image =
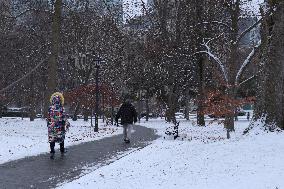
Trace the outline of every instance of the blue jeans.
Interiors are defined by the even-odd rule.
[[[129,140],[131,137],[132,124],[123,124],[123,132],[124,140]]]

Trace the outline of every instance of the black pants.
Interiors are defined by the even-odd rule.
[[[55,148],[55,142],[50,142],[50,153],[55,153],[54,146]],[[60,152],[64,153],[64,142],[63,140],[60,144]]]

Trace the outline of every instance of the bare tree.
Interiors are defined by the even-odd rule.
[[[51,49],[51,53],[48,66],[48,80],[47,85],[45,109],[47,109],[49,102],[49,98],[53,92],[54,93],[57,89],[58,75],[57,70],[58,72],[58,59],[60,48],[60,38],[61,28],[62,0],[56,0],[54,6],[54,11],[51,30],[52,28],[52,36],[51,43],[52,47]]]
[[[262,41],[263,45],[261,51],[261,62],[258,68],[259,73],[258,80],[258,87],[257,100],[254,120],[263,119],[264,123],[264,128],[272,131],[278,128],[284,129],[284,120],[283,107],[284,101],[283,97],[284,75],[284,41],[282,36],[284,35],[284,1],[266,1],[262,8],[262,13],[263,19],[261,32],[262,36]],[[252,123],[247,131],[252,128],[256,124]]]
[[[226,40],[226,47],[225,52],[220,53],[215,53],[211,47],[210,48],[210,43],[214,42],[214,38],[208,40],[204,40],[203,45],[206,48],[202,51],[197,52],[200,53],[206,53],[211,61],[217,65],[219,70],[223,77],[224,85],[226,93],[231,99],[236,99],[238,90],[240,86],[241,81],[240,80],[245,70],[252,61],[258,50],[260,46],[260,43],[253,47],[244,60],[239,60],[240,52],[240,45],[241,39],[260,23],[260,19],[246,29],[242,31],[240,29],[240,19],[244,16],[241,10],[241,0],[236,1],[225,1],[223,4],[227,13],[229,14],[229,19],[224,18],[217,23],[219,24],[226,25],[227,31],[223,33],[219,32],[221,33],[217,36],[223,35]],[[234,130],[234,116],[236,108],[235,104],[228,104],[227,107],[229,111],[228,112],[225,119],[225,127],[227,130],[227,137],[230,138],[230,132]]]

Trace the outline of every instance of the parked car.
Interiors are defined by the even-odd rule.
[[[238,114],[238,116],[245,116],[246,114],[246,112],[244,111],[239,111]]]
[[[178,119],[184,119],[185,118],[183,113],[179,112],[175,113],[175,118]]]
[[[38,118],[42,118],[44,116],[41,114],[36,114],[37,119]]]
[[[77,116],[78,119],[83,119],[84,117],[84,116],[80,114],[78,115]]]

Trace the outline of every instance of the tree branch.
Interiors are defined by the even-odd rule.
[[[34,12],[44,12],[51,13],[51,11],[49,10],[43,10],[32,8],[28,8],[30,9],[27,9],[15,16],[5,16],[6,19],[16,19],[28,13],[33,11]]]
[[[224,26],[231,31],[232,31],[232,27],[225,23],[220,21],[212,21],[210,22],[206,22],[198,23],[196,26],[200,24],[211,24],[211,23],[220,25]]]
[[[200,51],[193,54],[197,54],[203,53],[207,54],[210,57],[216,62],[219,67],[224,77],[225,82],[228,84],[228,77],[227,73],[225,69],[225,67],[221,60],[216,56],[212,53],[210,47],[208,46],[208,42],[210,42],[209,40],[207,43],[203,44],[206,48],[206,51]]]
[[[235,81],[235,85],[238,85],[238,82],[244,70],[251,61],[256,53],[261,44],[261,42],[259,42],[257,46],[256,45],[247,57],[245,61],[243,63],[236,76]]]
[[[259,20],[249,27],[244,31],[240,34],[234,43],[235,44],[239,43],[242,38],[249,32],[259,24],[260,24],[263,19],[262,17],[260,20],[259,18]]]
[[[144,0],[141,0],[142,9],[145,11],[146,15],[150,21],[152,26],[154,26],[154,23],[149,13],[149,12],[146,7]]]
[[[7,90],[14,86],[18,83],[25,79],[26,78],[39,68],[47,59],[42,60],[36,67],[35,67],[29,72],[22,77],[17,80],[11,84],[4,88],[0,90],[0,94],[5,92]]]
[[[252,80],[258,76],[254,75],[250,77],[240,83],[239,86],[240,86]]]

